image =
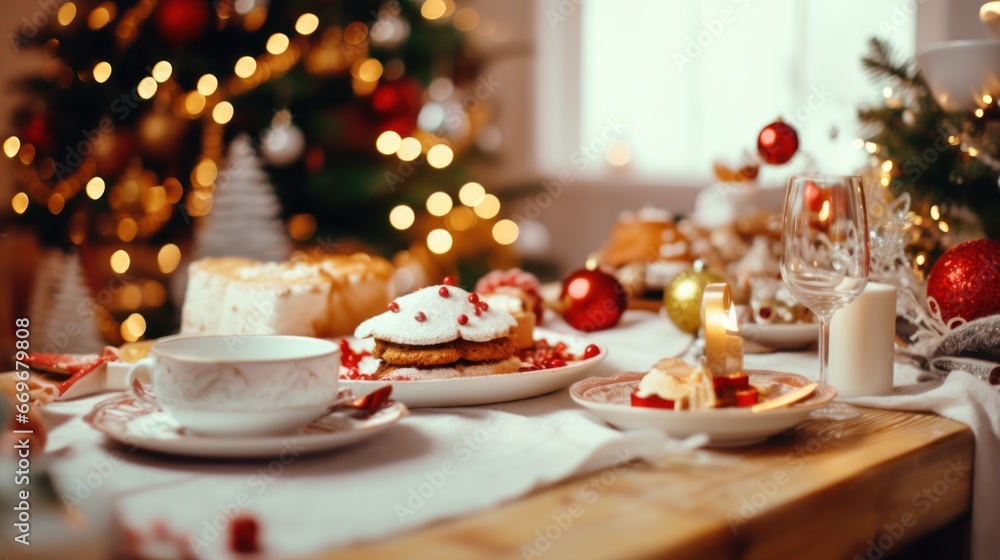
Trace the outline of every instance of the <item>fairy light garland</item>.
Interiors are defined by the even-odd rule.
[[[154,110],[164,108],[180,118],[199,121],[201,152],[191,173],[187,197],[175,177],[159,178],[141,167],[141,160],[135,160],[126,175],[112,184],[97,175],[98,164],[93,157],[86,157],[67,175],[54,173],[56,164],[49,156],[36,166],[34,146],[13,135],[3,143],[4,154],[19,163],[15,168],[18,179],[25,187],[11,199],[15,210],[22,214],[33,200],[58,214],[68,202],[83,192],[94,201],[106,196],[116,213],[118,238],[145,238],[157,232],[170,216],[172,205],[182,203],[192,217],[210,212],[219,165],[224,156],[224,128],[235,116],[232,100],[284,75],[311,53],[335,48],[345,60],[354,93],[359,96],[371,95],[389,70],[383,62],[369,55],[370,29],[364,22],[351,22],[342,29],[333,25],[313,40],[321,22],[314,13],[304,13],[296,19],[291,31],[271,33],[261,54],[241,56],[233,65],[230,75],[222,77],[211,74],[201,75],[192,91],[182,90],[174,80],[172,64],[167,60],[156,61],[132,91],[143,102],[153,103]],[[64,27],[81,18],[92,31],[112,24],[118,48],[129,48],[156,8],[158,0],[141,0],[119,15],[116,3],[103,2],[86,13],[78,14],[76,3],[63,3],[59,20]],[[406,139],[391,131],[383,131],[375,146],[383,155],[394,155],[406,163],[423,155],[432,168],[443,169],[454,161],[455,149],[435,135],[419,130]],[[474,203],[457,206],[435,202],[435,215],[447,223],[467,227],[466,222],[496,217],[500,210],[499,199],[484,192]],[[469,31],[485,23],[471,7],[457,10],[452,0],[426,0],[420,9],[424,17],[432,20],[453,17],[457,29]],[[151,191],[170,193],[166,203],[149,206],[122,202],[126,185],[140,197]],[[95,61],[81,77],[102,85],[108,82],[115,70],[109,61]],[[403,230],[411,226],[416,218],[409,207],[397,206],[391,218],[393,226]],[[213,5],[221,25],[229,25],[234,16],[234,3],[222,2]],[[494,228],[494,238],[510,242],[516,237],[516,225]],[[267,16],[266,10],[257,14],[244,14],[244,26],[260,28]],[[451,246],[448,230],[435,235],[435,252],[446,252]],[[61,66],[53,66],[48,78],[65,88],[73,81],[71,69],[69,82],[63,83]],[[74,242],[82,242],[82,236],[72,236]],[[61,65],[52,52],[54,64]]]

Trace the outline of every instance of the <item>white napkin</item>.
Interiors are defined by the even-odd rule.
[[[995,529],[996,520],[1000,518],[1000,485],[995,475],[996,465],[1000,465],[1000,391],[964,371],[954,371],[942,381],[931,381],[899,387],[894,395],[848,399],[843,401],[860,406],[909,411],[930,411],[968,425],[976,436],[973,470],[958,474],[965,476],[973,476],[972,499],[972,560],[992,560],[1000,557],[1000,532]],[[956,471],[969,465],[955,465]]]
[[[544,397],[484,407],[416,410],[402,424],[367,442],[333,453],[288,458],[288,465],[276,460],[225,462],[164,457],[111,448],[118,458],[112,460],[106,447],[94,444],[93,431],[81,424],[60,426],[56,443],[65,445],[54,465],[58,479],[70,493],[93,472],[99,473],[101,482],[93,491],[118,495],[121,518],[127,527],[149,533],[151,527],[166,525],[172,535],[195,537],[194,548],[199,558],[228,558],[227,518],[239,513],[253,515],[261,524],[261,542],[267,553],[283,556],[309,554],[362,541],[382,538],[435,521],[481,510],[577,474],[608,469],[615,474],[633,459],[653,459],[683,446],[654,431],[618,432],[574,406],[565,390]],[[581,504],[589,494],[581,481]]]

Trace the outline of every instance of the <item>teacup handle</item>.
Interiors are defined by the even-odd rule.
[[[142,383],[135,378],[141,373],[145,371],[151,380],[156,362],[155,356],[147,356],[134,364],[127,373],[125,381],[129,391],[132,394],[138,399],[146,403],[159,406],[154,397],[148,393]]]

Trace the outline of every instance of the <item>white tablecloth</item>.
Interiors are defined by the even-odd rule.
[[[48,412],[69,419],[51,431],[48,451],[53,454],[52,468],[63,493],[75,494],[90,492],[113,499],[123,524],[148,538],[155,534],[186,538],[201,558],[229,558],[225,520],[236,513],[250,514],[261,522],[261,542],[271,557],[310,553],[395,534],[437,520],[477,511],[580,473],[616,467],[625,461],[669,452],[674,444],[655,432],[620,433],[573,404],[565,390],[541,397],[496,405],[465,408],[414,410],[412,416],[378,438],[334,453],[299,457],[287,465],[276,465],[270,461],[232,462],[163,457],[110,445],[76,416],[90,409],[96,399],[53,404]],[[649,312],[628,312],[618,328],[590,335],[610,348],[608,360],[587,373],[604,376],[621,370],[644,370],[661,357],[683,353],[691,338]],[[752,355],[745,358],[747,368],[789,371],[815,378],[817,358],[814,351]],[[917,371],[897,364],[897,384],[912,383]]]

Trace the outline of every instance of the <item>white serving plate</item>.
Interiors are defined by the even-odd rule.
[[[561,389],[581,379],[585,371],[597,365],[607,357],[608,351],[605,346],[596,343],[601,353],[592,358],[569,363],[565,366],[537,371],[470,377],[398,381],[362,380],[340,379],[341,386],[349,388],[357,394],[366,394],[376,387],[390,382],[393,386],[392,397],[412,408],[429,407],[474,406],[528,398],[545,394]],[[574,354],[580,354],[591,342],[578,335],[561,333],[542,328],[535,328],[535,339],[547,339],[553,345],[563,341]],[[353,348],[371,348],[372,342],[347,337]]]
[[[174,455],[217,458],[255,458],[276,456],[286,449],[295,449],[298,453],[305,454],[327,451],[350,445],[374,437],[408,415],[407,406],[396,401],[364,420],[357,420],[334,414],[317,420],[289,435],[253,437],[224,437],[193,435],[182,430],[176,420],[162,409],[143,402],[130,393],[124,393],[100,402],[84,417],[84,421],[113,440],[130,447]]]
[[[609,378],[590,378],[576,383],[569,390],[574,401],[592,411],[604,421],[620,429],[658,429],[675,438],[684,438],[699,434],[707,435],[711,446],[737,446],[755,443],[793,427],[807,418],[810,413],[826,404],[836,396],[836,390],[830,385],[821,385],[811,397],[804,401],[787,407],[756,413],[747,408],[731,408],[692,410],[672,410],[631,406],[631,395],[645,373],[633,372],[621,372]],[[809,380],[797,374],[752,370],[747,372],[751,381],[768,381],[781,383],[785,388],[783,392],[807,385]]]

